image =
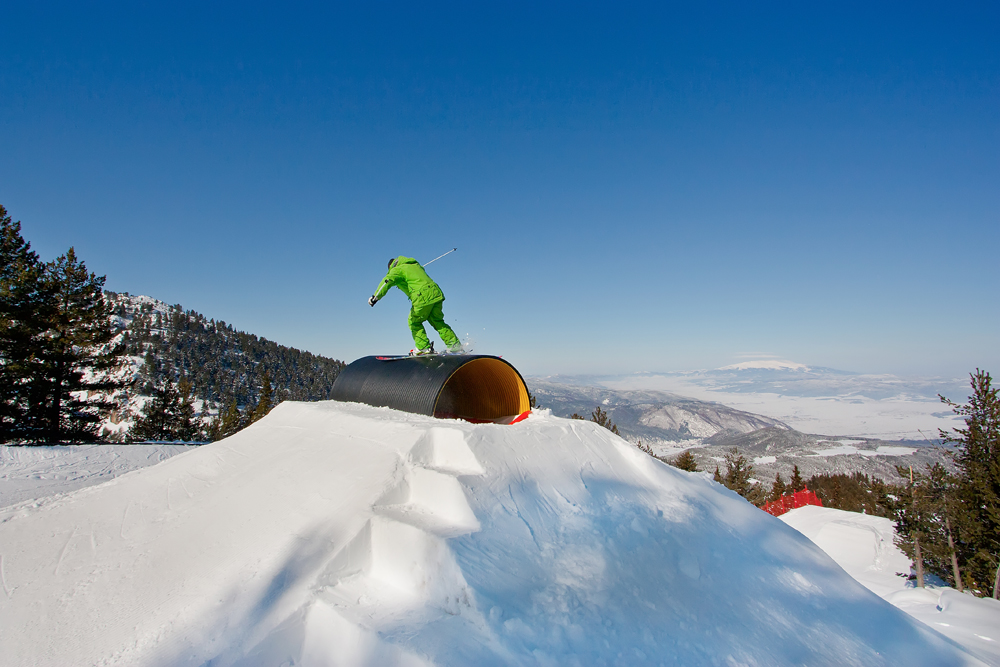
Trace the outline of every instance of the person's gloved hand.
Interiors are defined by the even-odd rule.
[[[377,300],[376,296],[372,295],[368,300],[368,304],[373,307],[377,303],[378,299]]]

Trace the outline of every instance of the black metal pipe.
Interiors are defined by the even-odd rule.
[[[498,357],[487,355],[439,355],[423,357],[362,357],[341,370],[332,390],[332,398],[339,401],[364,403],[378,407],[384,406],[413,413],[444,418],[458,418],[476,422],[499,421],[522,414],[530,409],[527,388],[519,372],[509,363]]]

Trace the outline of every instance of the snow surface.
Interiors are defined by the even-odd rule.
[[[1000,602],[960,593],[947,586],[928,586],[923,589],[916,588],[915,583],[896,573],[911,574],[911,561],[894,543],[894,523],[889,519],[829,508],[807,506],[784,513],[780,519],[808,537],[835,560],[851,576],[875,593],[909,614],[961,644],[989,664],[1000,665]]]
[[[285,402],[261,421],[228,439],[191,450],[99,485],[0,509],[0,628],[0,665],[634,665],[638,664],[855,665],[982,665],[959,645],[893,607],[850,577],[808,538],[701,475],[685,473],[658,462],[594,423],[556,418],[543,411],[514,426],[471,425],[354,404]]]
[[[132,470],[151,465],[193,448],[189,445],[147,445],[0,446],[0,508],[24,501],[66,492],[107,481]]]

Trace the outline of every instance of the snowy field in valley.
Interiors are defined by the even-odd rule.
[[[815,452],[814,456],[822,457],[846,455],[877,456],[890,456],[895,457],[913,454],[917,448],[894,446],[880,446],[873,450],[858,449],[855,445],[856,443],[848,441],[839,441],[839,446],[825,449],[821,449]]]
[[[898,608],[927,602],[891,598],[914,593],[899,586],[888,593],[847,572],[803,534],[700,475],[685,473],[658,462],[593,423],[556,418],[543,411],[514,426],[472,425],[358,405],[327,403],[283,403],[262,421],[221,442],[195,448],[94,486],[73,490],[40,484],[38,497],[0,509],[1,665],[635,665],[639,664],[858,665],[999,665],[994,654],[956,632],[947,637]],[[968,613],[965,597],[918,590],[944,606],[936,621],[960,622]],[[839,543],[829,521],[812,537],[819,543],[869,544],[855,535]],[[70,484],[80,480],[54,458],[49,462]],[[968,632],[996,639],[970,620]],[[43,462],[35,476],[46,483]],[[885,560],[883,575],[898,565]],[[802,524],[807,534],[818,522]]]
[[[967,378],[901,378],[889,375],[852,374],[829,369],[811,368],[802,364],[769,360],[739,364],[711,371],[664,373],[646,373],[623,376],[580,378],[581,382],[599,385],[618,390],[645,390],[666,391],[706,401],[717,402],[732,408],[776,419],[803,433],[867,437],[889,440],[920,440],[937,437],[939,428],[948,430],[962,424],[936,396],[941,393],[960,403],[964,402],[969,391]]]
[[[780,519],[808,537],[828,554],[851,576],[887,601],[968,648],[989,664],[1000,665],[1000,602],[992,599],[980,599],[958,592],[950,587],[929,585],[922,589],[896,573],[910,574],[911,562],[893,542],[893,523],[889,519],[808,505],[783,514]]]

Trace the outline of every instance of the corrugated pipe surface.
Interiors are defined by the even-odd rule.
[[[514,367],[499,357],[484,355],[442,355],[440,356],[392,358],[369,356],[358,359],[341,371],[333,388],[333,398],[340,401],[365,403],[377,407],[384,406],[409,412],[442,418],[458,418],[476,422],[502,421],[523,414],[530,409],[527,389],[522,377]]]

